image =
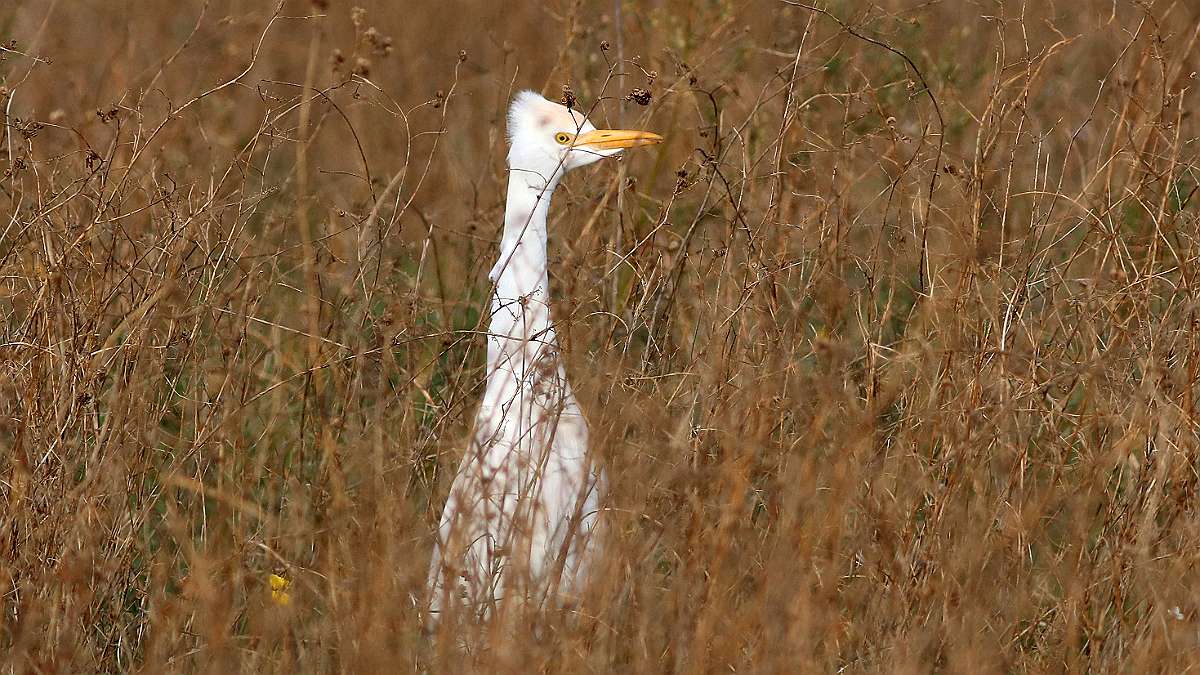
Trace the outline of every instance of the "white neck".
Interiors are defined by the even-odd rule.
[[[489,276],[496,284],[489,330],[498,349],[489,349],[489,361],[511,352],[522,344],[554,342],[550,327],[547,262],[547,217],[551,195],[557,180],[545,187],[545,181],[536,176],[527,177],[524,172],[513,170],[510,174],[504,228],[499,257]]]

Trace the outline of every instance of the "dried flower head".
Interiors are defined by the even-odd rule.
[[[625,99],[630,100],[642,106],[646,106],[649,105],[652,99],[652,95],[650,91],[642,88],[634,88],[626,95]]]

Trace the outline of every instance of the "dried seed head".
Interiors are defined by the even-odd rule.
[[[25,140],[29,140],[37,136],[40,131],[43,127],[43,124],[34,120],[25,120],[23,121],[18,118],[14,118],[13,126],[19,131]]]
[[[362,43],[376,56],[381,57],[385,57],[391,54],[393,50],[393,39],[389,36],[381,35],[376,28],[370,27],[363,33]]]
[[[625,98],[626,100],[630,100],[642,106],[646,106],[649,105],[652,99],[652,95],[650,91],[642,88],[634,88]]]
[[[677,180],[674,189],[674,194],[679,195],[687,189],[688,185],[687,179],[688,175],[686,169],[682,168],[676,172]]]

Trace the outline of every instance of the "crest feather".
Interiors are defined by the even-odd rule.
[[[523,133],[538,130],[557,130],[574,132],[587,122],[582,113],[568,109],[564,106],[547,99],[535,91],[526,89],[515,94],[509,108],[507,119],[507,137],[510,142]]]

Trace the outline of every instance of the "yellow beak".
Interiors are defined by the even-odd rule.
[[[620,149],[658,144],[663,141],[663,137],[655,133],[635,130],[595,130],[578,135],[574,140],[573,147],[584,147],[585,149],[604,150]]]

